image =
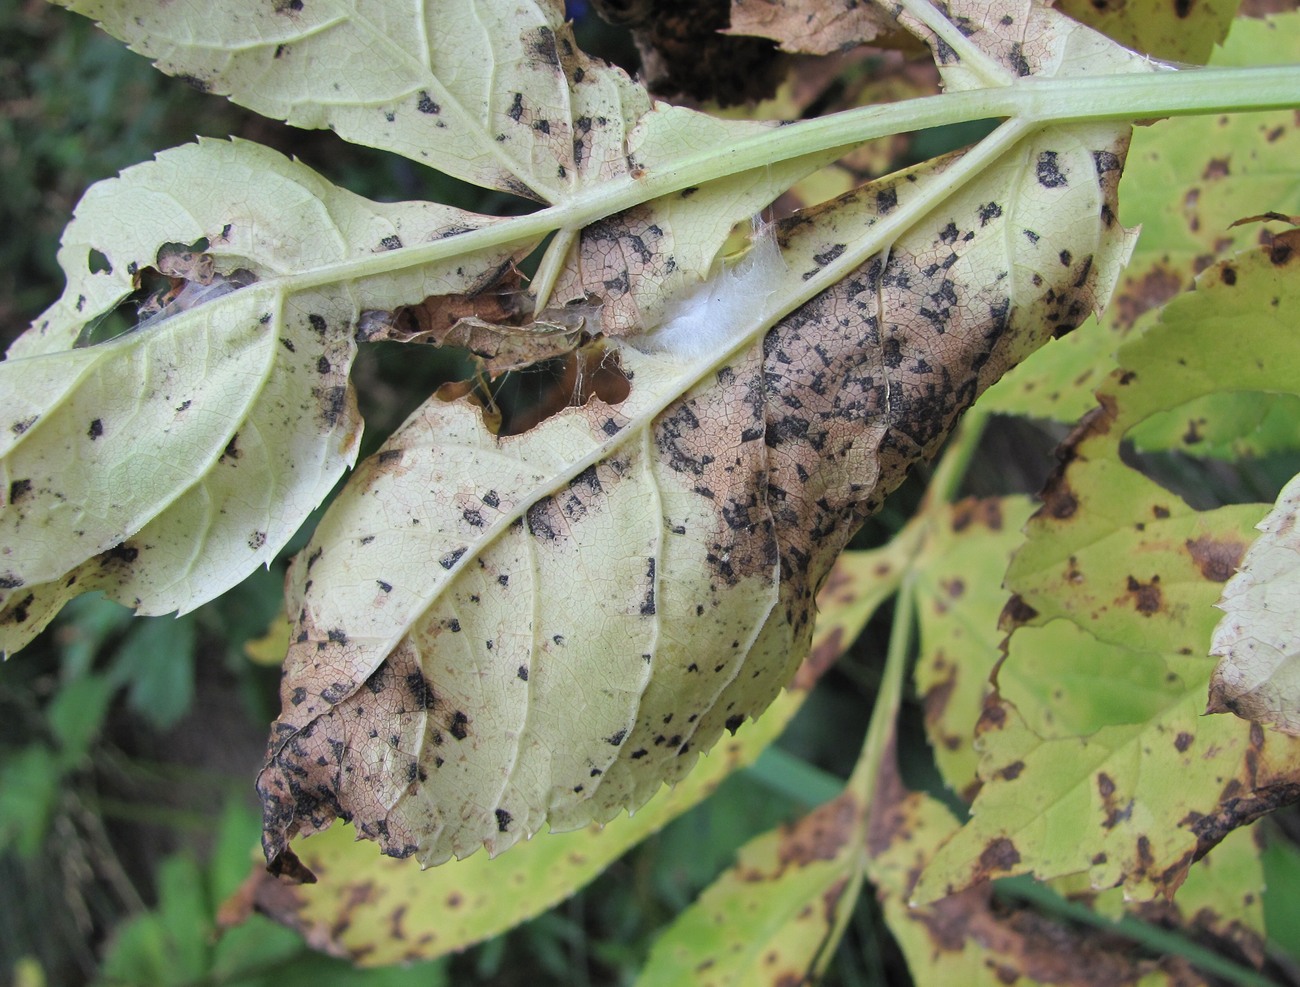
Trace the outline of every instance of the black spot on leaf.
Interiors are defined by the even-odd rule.
[[[1057,151],[1040,151],[1036,166],[1036,176],[1040,185],[1047,188],[1058,188],[1068,185],[1067,176],[1060,170]]]

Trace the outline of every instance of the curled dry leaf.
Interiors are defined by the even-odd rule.
[[[1300,735],[1300,631],[1296,624],[1295,600],[1300,583],[1300,538],[1296,530],[1296,513],[1300,503],[1300,477],[1287,484],[1267,517],[1258,526],[1263,535],[1247,550],[1236,575],[1226,584],[1219,606],[1226,614],[1214,630],[1210,653],[1221,658],[1210,680],[1208,713],[1231,712],[1243,718],[1269,724],[1289,734]]]
[[[986,146],[885,179],[794,218],[774,232],[784,260],[766,304],[715,326],[704,304],[698,327],[714,341],[708,352],[643,351],[631,342],[618,343],[631,393],[617,406],[597,400],[564,411],[521,435],[493,436],[472,406],[430,402],[357,472],[292,568],[287,589],[296,625],[282,688],[283,707],[258,784],[265,808],[265,848],[273,869],[302,876],[288,840],[346,817],[388,853],[434,863],[486,847],[495,853],[544,827],[578,827],[643,803],[663,782],[680,778],[725,729],[735,730],[769,704],[809,648],[815,593],[846,540],[915,462],[933,454],[963,410],[1008,367],[1103,303],[1130,244],[1115,218],[1114,192],[1127,142],[1126,127],[1074,126],[1055,130],[1010,130]],[[995,32],[974,32],[1002,72],[1069,71],[1082,50],[1124,67],[1123,57],[1042,7],[1011,7]],[[649,269],[664,262],[661,242],[642,240],[637,252]],[[947,69],[969,82],[956,51],[942,43]]]

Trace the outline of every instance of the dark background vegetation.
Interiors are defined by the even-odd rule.
[[[802,767],[794,773],[763,763],[730,779],[716,796],[631,853],[575,898],[519,929],[455,958],[398,970],[361,971],[311,952],[296,935],[257,918],[241,934],[237,954],[216,942],[215,909],[253,866],[258,819],[251,783],[261,762],[266,728],[278,709],[276,666],[249,659],[244,646],[265,632],[280,604],[283,561],[187,617],[132,620],[128,612],[97,597],[81,597],[24,653],[0,667],[0,983],[187,985],[393,984],[598,985],[631,982],[654,938],[725,865],[742,842],[835,793],[855,762],[878,682],[889,616],[878,619],[819,687],[780,744]],[[60,232],[87,185],[198,135],[247,137],[293,155],[356,193],[379,199],[434,199],[485,213],[519,209],[518,201],[449,179],[397,157],[346,144],[327,131],[296,131],[169,80],[83,19],[34,0],[0,3],[0,339],[6,346],[63,288],[55,256]],[[436,351],[364,346],[355,371],[372,448],[459,365]],[[1035,490],[1051,464],[1051,434],[993,429],[969,481],[975,493]],[[827,983],[846,986],[908,983],[905,969],[867,892],[837,954]],[[906,521],[925,485],[915,476],[859,537],[858,545],[881,544]],[[635,70],[637,54],[627,32],[586,19],[579,24],[584,45]],[[900,751],[910,782],[921,785],[934,775],[914,704],[905,713]],[[930,135],[940,146],[912,149],[919,158],[961,141]]]

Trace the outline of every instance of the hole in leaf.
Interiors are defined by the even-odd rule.
[[[482,409],[485,423],[494,433],[503,436],[522,434],[567,408],[585,406],[593,397],[614,406],[625,400],[630,392],[630,382],[623,372],[619,355],[606,347],[602,340],[594,340],[562,356],[545,360],[526,368],[511,371],[491,379],[482,373],[474,379],[445,385],[437,391],[442,400],[468,399]]]
[[[88,269],[92,274],[107,273],[112,273],[113,269],[112,263],[107,256],[101,251],[92,247],[89,252],[87,261]]]

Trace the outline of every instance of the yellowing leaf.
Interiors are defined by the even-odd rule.
[[[808,983],[831,956],[829,950],[851,915],[862,880],[861,859],[866,817],[864,802],[858,793],[848,791],[789,826],[757,837],[740,850],[736,864],[703,893],[656,945],[638,982],[638,987],[668,987],[688,983],[706,987],[740,987]]]
[[[1214,601],[1240,561],[1260,508],[1244,504],[1201,513],[1122,462],[1119,446],[1131,429],[1157,411],[1218,390],[1294,392],[1298,365],[1295,336],[1278,300],[1292,293],[1296,253],[1279,241],[1210,268],[1119,354],[1120,367],[1100,392],[1102,406],[1079,426],[1066,445],[1063,468],[1050,481],[1006,579],[1017,596],[1006,612],[1011,633],[1006,660],[996,674],[1001,698],[981,718],[982,786],[971,819],[936,855],[915,893],[926,901],[992,876],[1031,872],[1043,878],[1082,873],[1096,890],[1122,884],[1127,897],[1145,900],[1177,889],[1192,863],[1233,829],[1295,798],[1297,741],[1227,717],[1204,717]],[[1167,359],[1176,338],[1181,358]]]
[[[873,611],[894,587],[886,550],[842,555],[819,599],[819,614],[811,652],[789,685],[754,724],[717,744],[679,785],[661,791],[637,813],[571,833],[542,833],[495,861],[480,854],[425,872],[414,861],[382,856],[350,827],[336,826],[306,841],[298,840],[294,848],[319,881],[290,889],[259,866],[232,904],[235,918],[243,918],[250,906],[300,930],[316,946],[368,966],[445,955],[496,934],[543,911],[586,884],[629,849],[708,796],[727,775],[750,764],[779,735],[822,675],[852,642]],[[401,938],[390,935],[395,920],[404,932]]]
[[[267,764],[260,781],[272,866],[295,870],[287,840],[346,816],[390,853],[436,862],[484,847],[497,852],[544,827],[575,828],[643,803],[666,780],[677,780],[724,729],[735,729],[765,708],[808,650],[812,597],[850,533],[918,459],[932,454],[964,408],[1010,365],[1102,304],[1128,251],[1129,237],[1114,221],[1113,197],[1128,133],[1107,124],[1052,129],[1012,122],[974,149],[883,180],[799,216],[775,231],[784,266],[724,269],[721,279],[754,277],[753,305],[709,319],[717,283],[704,284],[694,302],[697,340],[662,348],[644,331],[620,346],[632,393],[615,408],[598,401],[569,409],[523,435],[494,437],[469,405],[430,402],[407,422],[334,503],[290,575],[290,609],[297,621]],[[992,56],[953,38],[987,72],[1009,74],[1000,61],[1056,72],[1080,71],[1082,52],[1110,57],[1093,37],[1031,6],[989,36]],[[1046,32],[1038,48],[1016,47],[1016,32]]]
[[[1214,46],[1225,37],[1241,0],[1205,0],[1195,3],[1178,3],[1171,0],[1126,0],[1120,3],[1097,3],[1090,0],[1063,0],[1059,5],[1062,11],[1129,47],[1158,58],[1176,61],[1202,63],[1207,60]]]
[[[1280,212],[1300,213],[1300,184],[1295,180],[1294,163],[1300,153],[1300,134],[1292,111],[1174,118],[1136,129],[1120,190],[1120,219],[1142,230],[1110,305],[1099,320],[1090,320],[1057,344],[1040,350],[1004,378],[985,398],[985,409],[1073,423],[1095,406],[1094,392],[1115,364],[1114,353],[1141,315],[1192,286],[1195,276],[1213,262],[1255,245],[1264,233],[1259,225],[1235,225],[1239,219],[1258,213],[1261,202]],[[1130,437],[1139,449],[1178,449],[1194,456],[1258,455],[1290,446],[1296,401],[1280,395],[1208,394],[1149,417],[1134,428]],[[1224,66],[1300,61],[1300,14],[1290,13],[1265,21],[1243,18],[1234,22],[1226,43],[1215,51],[1210,64]]]
[[[0,384],[6,396],[0,439],[6,494],[0,516],[1,649],[17,651],[73,596],[96,588],[145,614],[186,611],[227,589],[274,556],[355,458],[361,426],[347,374],[356,348],[350,333],[359,309],[375,296],[375,281],[355,275],[324,284],[318,274],[331,265],[369,257],[404,238],[414,244],[492,221],[430,204],[374,204],[330,186],[309,169],[254,144],[207,141],[173,150],[90,189],[66,235],[60,258],[69,280],[63,297],[14,343],[0,369]],[[111,310],[132,290],[133,274],[154,262],[165,243],[205,238],[220,273],[244,272],[248,286],[98,346],[70,349],[86,321]],[[385,297],[464,291],[510,255],[498,248],[471,262],[464,256],[450,269],[432,266],[385,279]],[[93,270],[94,252],[106,259],[107,270]]]

